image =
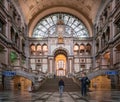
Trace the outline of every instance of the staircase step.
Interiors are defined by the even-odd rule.
[[[50,92],[54,92],[59,91],[58,83],[60,79],[61,78],[56,77],[55,79],[47,79],[45,83],[42,84],[38,91]],[[70,92],[79,91],[80,91],[80,90],[79,86],[75,83],[73,81],[71,78],[62,77],[62,79],[63,79],[65,84],[64,91]]]

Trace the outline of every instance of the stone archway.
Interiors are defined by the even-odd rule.
[[[12,78],[13,85],[12,86],[13,90],[28,90],[28,87],[32,87],[32,83],[33,84],[31,80],[23,76],[22,76],[17,75]]]
[[[67,67],[68,62],[66,61],[68,61],[67,58],[68,60],[67,56],[67,52],[66,51],[62,49],[59,49],[55,51],[54,56],[54,66],[55,74],[58,76],[66,76],[68,68]]]

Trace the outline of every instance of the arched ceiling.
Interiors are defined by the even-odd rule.
[[[98,9],[100,6],[102,0],[15,0],[19,5],[24,16],[25,20],[29,27],[29,29],[32,25],[32,30],[35,25],[36,24],[32,24],[32,22],[36,23],[38,22],[38,17],[39,17],[39,20],[40,19],[45,16],[46,16],[51,13],[58,12],[67,12],[72,14],[79,18],[84,22],[85,22],[85,24],[88,28],[88,29],[91,34],[90,27],[92,30],[92,26],[94,21],[97,14]],[[87,24],[88,22],[89,23],[88,25],[90,26],[87,26]],[[30,35],[31,33],[33,31],[30,31]],[[37,19],[36,21],[34,20]],[[41,15],[39,16],[37,15]],[[79,14],[81,15],[78,15]],[[88,21],[85,21],[86,20]]]
[[[27,23],[29,24],[29,23],[33,17],[37,15],[39,13],[45,10],[45,9],[49,9],[49,8],[57,6],[57,7],[61,6],[65,7],[72,8],[80,12],[92,22],[94,21],[95,17],[101,2],[101,0],[18,0],[21,8],[22,8],[22,11],[25,17]]]

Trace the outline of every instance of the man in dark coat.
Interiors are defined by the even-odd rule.
[[[88,78],[85,73],[82,73],[82,77],[80,81],[81,81],[81,92],[82,96],[86,96],[87,94],[87,87],[89,83],[90,83]]]

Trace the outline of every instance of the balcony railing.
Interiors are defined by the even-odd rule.
[[[27,72],[30,72],[30,69],[24,68],[26,67],[18,66],[11,66],[11,69],[16,71],[19,70]]]

